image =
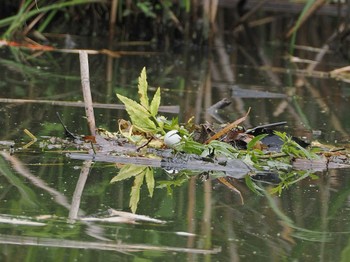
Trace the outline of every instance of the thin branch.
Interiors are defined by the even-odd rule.
[[[235,128],[246,119],[250,111],[250,109],[249,107],[248,111],[245,116],[242,117],[231,123],[226,126],[221,130],[208,139],[205,143],[206,144],[207,144],[213,140],[215,140],[219,138],[228,133],[231,129]]]
[[[95,136],[96,132],[96,129],[94,113],[91,93],[89,75],[89,69],[88,56],[87,52],[83,51],[79,51],[80,64],[81,76],[81,81],[84,99],[85,106],[85,110],[88,123],[91,135]]]
[[[0,98],[0,103],[15,103],[22,104],[31,103],[44,104],[48,104],[54,106],[63,106],[80,107],[84,107],[86,103],[82,102],[68,101],[50,100],[34,99],[20,99],[4,98]],[[125,109],[125,106],[121,104],[111,104],[97,103],[93,103],[93,107],[95,108],[110,109]],[[172,113],[177,114],[181,111],[180,110],[179,106],[160,106],[158,111],[161,112]]]

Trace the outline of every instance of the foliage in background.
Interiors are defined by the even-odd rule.
[[[10,1],[3,3],[4,7],[0,13],[0,29],[2,33],[2,38],[9,39],[26,36],[31,32],[43,39],[42,33],[48,33],[98,35],[107,35],[113,32],[117,32],[119,40],[155,40],[163,42],[165,37],[168,41],[181,40],[191,40],[197,43],[207,40],[215,33],[215,26],[219,1],[200,1],[182,0],[174,1],[170,0],[158,1],[147,0],[143,1],[135,0],[128,1],[124,0],[119,1],[113,0],[59,0],[55,1],[37,0],[25,0],[17,5]],[[305,0],[305,6],[294,25],[287,34],[287,38],[291,36],[291,52],[295,45],[296,33],[303,23],[313,15],[318,8],[330,1],[324,0]],[[232,22],[240,23],[241,18],[247,10],[243,8],[244,12],[238,16],[232,16]],[[240,13],[237,5],[234,13]],[[119,28],[111,31],[111,27]]]
[[[58,10],[61,10],[67,7],[78,5],[88,4],[98,2],[105,2],[102,0],[78,0],[66,1],[62,0],[47,4],[47,1],[42,1],[38,0],[34,1],[30,0],[26,0],[20,7],[16,15],[10,16],[0,20],[0,28],[6,28],[6,30],[3,34],[2,37],[6,39],[12,38],[14,34],[28,29],[31,23],[35,23],[30,26],[32,26],[40,20],[46,15],[48,16],[41,22],[41,25],[38,29],[39,32],[44,30],[47,25],[52,22],[52,20]]]
[[[189,13],[191,4],[190,0],[183,0],[176,2],[167,0],[156,3],[152,1],[115,1],[119,4],[113,4],[114,1],[100,0],[72,0],[68,1],[64,0],[53,1],[39,0],[26,0],[17,5],[13,3],[2,3],[7,6],[1,10],[0,29],[3,32],[1,38],[8,39],[12,39],[25,36],[30,32],[35,32],[37,36],[43,33],[80,34],[89,33],[90,35],[101,34],[109,35],[110,31],[109,26],[117,26],[110,24],[116,22],[120,32],[123,31],[124,40],[130,39],[135,33],[141,36],[147,34],[148,36],[161,33],[156,31],[160,28],[174,28],[183,32],[183,25],[179,22],[184,13]],[[164,32],[168,30],[160,29]],[[79,27],[75,26],[79,23]]]
[[[305,21],[312,16],[317,9],[327,2],[331,2],[328,0],[306,0],[306,1],[305,5],[293,27],[291,28],[287,34],[287,38],[291,36],[290,47],[290,53],[293,54],[296,41],[297,32],[298,30]]]

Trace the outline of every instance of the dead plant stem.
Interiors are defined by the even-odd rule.
[[[89,69],[88,56],[87,52],[83,51],[79,51],[80,64],[81,74],[81,81],[82,87],[85,106],[85,110],[88,123],[91,135],[95,136],[96,130],[95,120],[94,113],[90,86],[89,73]]]

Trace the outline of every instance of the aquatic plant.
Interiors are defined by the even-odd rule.
[[[42,1],[38,0],[34,1],[30,0],[26,0],[20,7],[16,15],[10,16],[0,20],[0,28],[7,27],[6,31],[3,33],[2,38],[8,39],[12,38],[15,33],[24,30],[21,32],[28,32],[38,21],[42,19],[44,15],[48,15],[47,16],[42,23],[38,31],[44,30],[47,25],[51,22],[54,16],[57,11],[67,7],[78,5],[100,2],[103,2],[103,0],[76,0],[66,1],[62,0],[47,4],[46,1]],[[26,26],[26,23],[31,20],[30,26]]]
[[[320,7],[328,2],[330,2],[326,0],[307,0],[304,7],[298,17],[297,21],[296,21],[294,26],[290,29],[286,35],[287,37],[291,37],[290,46],[290,53],[293,54],[296,42],[297,31],[305,21],[311,17]]]
[[[300,142],[283,132],[275,131],[271,134],[265,133],[254,136],[244,131],[245,129],[239,126],[246,118],[245,116],[210,134],[206,134],[200,126],[193,125],[190,119],[186,124],[179,125],[177,118],[169,120],[158,114],[161,97],[160,87],[149,101],[146,71],[143,67],[138,82],[139,102],[133,100],[119,94],[116,95],[124,104],[131,120],[127,127],[120,125],[120,133],[138,146],[143,149],[154,147],[163,150],[170,147],[174,152],[173,158],[177,159],[175,163],[181,163],[181,154],[187,154],[189,161],[196,160],[205,165],[205,161],[216,163],[210,172],[213,177],[220,178],[219,181],[240,194],[240,192],[224,178],[231,175],[223,171],[222,167],[233,165],[230,170],[245,175],[245,181],[248,187],[254,192],[261,195],[264,190],[261,186],[259,181],[268,180],[270,176],[275,177],[273,182],[276,186],[268,191],[281,194],[283,189],[301,180],[314,175],[312,171],[293,169],[292,162],[296,159],[306,159],[310,161],[318,161],[321,157],[313,151],[302,146]],[[115,182],[134,177],[134,183],[131,190],[130,207],[135,213],[140,197],[140,190],[145,178],[150,197],[152,197],[155,184],[153,168],[149,166],[129,164],[121,168],[118,175],[110,182]],[[173,191],[170,187],[183,183],[183,176],[176,174],[182,179],[177,179],[172,182],[161,181],[159,185],[167,188],[169,194]],[[280,144],[277,149],[269,150],[263,141],[268,136]],[[157,154],[149,153],[145,150],[139,153],[145,157],[158,158]],[[198,174],[198,172],[185,169],[185,175]],[[197,140],[198,135],[205,138],[203,143]],[[170,141],[170,137],[174,137],[174,142]],[[231,159],[238,161],[230,163]],[[157,143],[150,143],[153,139]]]
[[[84,20],[85,29],[90,32],[94,31],[90,34],[96,33],[95,22],[98,22],[100,29],[105,28],[104,32],[114,36],[117,19],[121,23],[130,26],[130,22],[140,15],[144,16],[146,21],[149,17],[155,25],[157,17],[162,17],[161,21],[165,24],[172,24],[179,31],[184,32],[183,26],[179,21],[178,15],[183,12],[188,13],[190,10],[191,1],[187,0],[183,0],[176,3],[170,0],[160,1],[157,5],[151,1],[127,1],[85,0],[72,0],[68,1],[62,0],[49,2],[41,0],[26,0],[21,2],[17,8],[13,3],[4,3],[7,8],[2,9],[2,19],[0,19],[0,29],[4,29],[2,36],[3,39],[14,39],[15,35],[20,36],[25,36],[30,32],[35,30],[37,35],[42,33],[49,28],[53,28],[57,29],[58,26],[66,25],[66,29],[73,20],[78,18]],[[94,21],[90,23],[91,13],[93,13]],[[18,8],[14,15],[8,15]],[[125,31],[129,32],[134,31],[127,28]],[[59,19],[63,23],[56,23]],[[78,8],[67,8],[81,6]],[[71,32],[62,32],[66,34]],[[59,12],[63,12],[62,16]]]
[[[149,101],[148,94],[147,95],[148,87],[146,72],[147,69],[143,68],[140,76],[138,82],[138,91],[140,98],[140,104],[124,96],[117,94],[117,97],[123,102],[135,128],[142,132],[151,133],[154,135],[158,133],[164,133],[163,122],[157,120],[158,109],[160,104],[160,88],[158,88],[152,100],[153,101]]]
[[[220,3],[216,1],[197,1],[183,0],[173,1],[169,0],[159,1],[139,1],[75,0],[65,1],[23,0],[18,7],[12,2],[3,3],[4,7],[0,13],[3,18],[0,21],[0,29],[4,30],[1,38],[12,39],[17,35],[25,36],[30,32],[34,31],[39,35],[44,32],[57,31],[58,27],[66,31],[61,33],[69,33],[66,28],[78,18],[84,26],[84,32],[88,32],[92,35],[103,32],[112,36],[118,33],[117,24],[120,32],[118,36],[124,40],[147,40],[160,37],[165,38],[169,37],[174,38],[178,35],[182,36],[178,39],[192,40],[199,43],[203,40],[208,40],[216,32],[217,14]],[[294,48],[297,32],[304,22],[312,16],[321,7],[331,1],[323,0],[304,0],[305,5],[292,28],[286,33],[286,37],[291,37],[291,52]],[[227,6],[236,8],[239,16],[235,22],[237,26],[245,22],[251,16],[264,7],[264,2],[246,13],[245,3],[239,4],[234,2],[221,4],[223,7]],[[132,39],[136,27],[138,36],[144,35],[143,39]],[[292,0],[289,4],[292,8],[299,4]]]

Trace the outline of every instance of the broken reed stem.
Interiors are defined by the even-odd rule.
[[[109,26],[109,38],[112,39],[114,38],[115,31],[115,27],[117,16],[118,0],[112,0],[111,5],[110,17]]]
[[[227,187],[235,192],[239,195],[241,202],[242,205],[244,205],[244,199],[241,192],[232,184],[228,181],[228,179],[223,177],[219,177],[218,180],[219,182],[223,184]]]
[[[245,116],[242,117],[231,123],[227,125],[222,129],[207,140],[206,140],[204,144],[208,144],[209,143],[213,140],[216,140],[224,135],[226,135],[231,129],[235,128],[246,119],[249,113],[251,108],[249,108]]]
[[[0,98],[0,103],[13,103],[24,104],[28,103],[45,104],[68,107],[83,107],[85,106],[84,102],[61,101],[57,100],[51,100],[29,99],[20,99],[4,98]],[[110,109],[125,109],[125,106],[121,104],[109,104],[97,103],[93,103],[93,107],[95,108]],[[180,113],[179,106],[160,106],[158,110],[158,112],[172,113],[176,114]]]
[[[89,70],[88,55],[86,51],[79,50],[79,55],[80,63],[81,77],[81,81],[84,100],[85,108],[86,115],[91,135],[95,137],[96,129],[95,120],[91,93],[89,75]]]

